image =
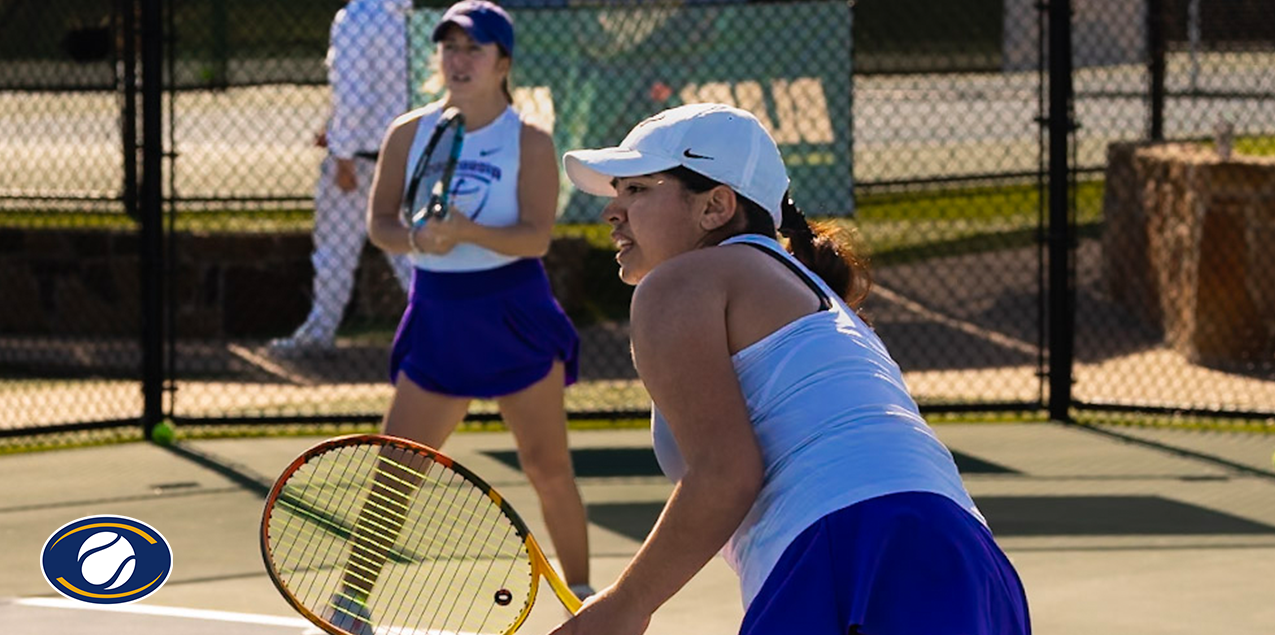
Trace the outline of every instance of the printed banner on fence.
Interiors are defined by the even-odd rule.
[[[636,123],[659,111],[682,104],[711,101],[728,103],[754,112],[780,144],[791,177],[793,198],[812,215],[853,215],[851,19],[850,3],[817,2],[776,5],[664,6],[630,8],[512,9],[517,39],[512,79],[515,104],[525,116],[551,125],[559,154],[571,149],[616,146]],[[414,10],[410,26],[413,106],[422,106],[442,94],[442,80],[435,74],[431,34],[441,10]],[[596,221],[605,201],[574,190],[564,176],[560,201],[565,221]]]

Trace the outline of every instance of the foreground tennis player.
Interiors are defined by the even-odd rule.
[[[654,402],[653,439],[660,466],[676,485],[655,528],[615,583],[590,599],[579,614],[555,630],[555,634],[624,635],[644,632],[652,613],[720,551],[739,576],[746,610],[741,634],[1014,635],[1030,633],[1025,594],[1019,579],[963,485],[951,455],[925,422],[884,345],[854,310],[868,294],[868,274],[843,234],[828,225],[811,226],[787,197],[788,179],[776,143],[750,113],[720,104],[699,104],[670,109],[637,125],[617,148],[571,151],[563,158],[568,176],[583,191],[612,198],[603,215],[613,228],[621,279],[636,287],[630,311],[634,363]],[[787,238],[794,257],[776,241],[776,230]]]

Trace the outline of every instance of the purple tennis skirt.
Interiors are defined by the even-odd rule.
[[[1030,627],[1026,596],[1016,571],[994,541],[990,530],[952,500],[940,495],[920,492],[904,492],[866,500],[829,514],[810,526],[789,545],[749,607],[740,630],[741,635],[1019,635],[1029,635]]]
[[[578,374],[579,337],[553,294],[540,259],[523,259],[495,269],[469,272],[435,272],[416,269],[408,304],[392,346],[389,371],[392,384],[402,371],[415,383],[428,391],[454,396],[488,398],[517,393],[547,376],[556,361],[564,362],[566,385],[574,383]]]

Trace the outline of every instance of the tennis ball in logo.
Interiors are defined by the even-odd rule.
[[[129,541],[118,534],[110,531],[102,531],[86,539],[79,551],[78,559],[84,580],[98,586],[108,585],[106,589],[113,589],[127,582],[131,576],[136,566],[136,556],[133,548]]]
[[[175,432],[171,424],[166,421],[161,421],[154,426],[151,431],[151,440],[160,445],[170,445],[175,439]]]

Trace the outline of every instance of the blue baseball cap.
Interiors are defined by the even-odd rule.
[[[514,30],[511,18],[501,7],[485,0],[464,0],[451,6],[445,13],[433,30],[432,41],[439,42],[442,38],[447,26],[453,24],[460,27],[476,42],[480,44],[496,43],[511,57],[514,51]]]

